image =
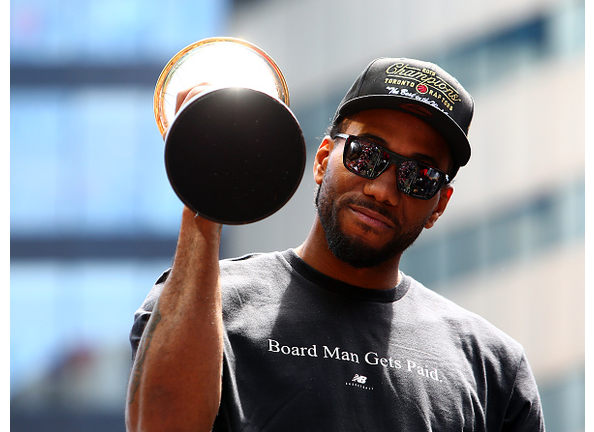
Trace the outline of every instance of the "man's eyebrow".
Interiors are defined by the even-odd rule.
[[[400,155],[409,159],[413,159],[427,164],[437,168],[439,165],[437,160],[433,157],[429,155],[422,153],[415,153],[410,156],[406,156]],[[388,148],[388,143],[382,138],[373,134],[369,133],[363,133],[357,136],[361,137],[359,138],[364,138],[369,140],[382,146]]]

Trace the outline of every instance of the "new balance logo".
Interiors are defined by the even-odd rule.
[[[352,379],[352,382],[355,382],[360,384],[364,384],[367,382],[367,378],[368,377],[357,374],[356,373]]]
[[[368,377],[362,375],[356,374],[355,374],[351,380],[346,382],[345,381],[345,385],[365,390],[372,391],[375,389],[372,386],[368,385]]]

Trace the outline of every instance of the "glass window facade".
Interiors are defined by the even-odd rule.
[[[13,89],[11,105],[11,193],[11,227],[14,235],[57,236],[67,234],[127,233],[148,231],[158,233],[163,231],[165,226],[176,226],[171,220],[179,217],[179,202],[168,185],[163,162],[163,143],[152,115],[152,94],[150,89],[102,87],[66,88],[53,87],[48,89]]]
[[[21,0],[11,2],[10,13],[11,35],[10,44],[12,61],[34,65],[79,64],[128,64],[152,62],[156,59],[165,62],[181,48],[199,39],[224,33],[231,5],[231,1],[203,0],[198,1],[180,0],[165,2],[144,2],[140,0],[94,0],[83,2],[64,0],[58,3],[39,0]]]
[[[565,185],[544,195],[525,200],[522,204],[509,211],[491,215],[485,220],[478,220],[456,229],[434,232],[426,241],[422,236],[403,256],[401,263],[403,270],[425,284],[439,291],[439,286],[466,274],[480,271],[488,267],[493,268],[527,259],[534,259],[553,248],[583,240],[585,233],[585,182],[583,178]]]
[[[102,0],[49,2],[37,0],[13,1],[10,8],[11,36],[10,160],[11,308],[11,396],[16,396],[34,385],[68,356],[69,347],[80,345],[96,350],[115,344],[125,348],[133,315],[161,270],[169,267],[182,205],[167,182],[163,159],[163,143],[153,116],[153,89],[162,68],[176,52],[196,40],[225,33],[231,2],[219,0],[155,2]],[[118,389],[119,412],[124,391]]]

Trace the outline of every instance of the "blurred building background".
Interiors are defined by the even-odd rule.
[[[163,163],[163,144],[152,113],[153,88],[162,68],[177,51],[196,40],[213,36],[235,36],[251,41],[269,53],[283,70],[291,92],[291,106],[302,125],[308,146],[309,161],[301,187],[289,204],[271,218],[244,227],[224,227],[222,257],[298,246],[308,233],[313,214],[311,159],[339,100],[359,72],[376,56],[413,57],[434,61],[456,76],[476,98],[476,114],[471,131],[473,159],[457,176],[455,197],[437,227],[425,233],[404,257],[404,271],[466,307],[482,315],[520,341],[526,349],[540,387],[549,432],[585,431],[584,267],[585,199],[585,5],[583,0],[418,1],[342,0],[172,0],[164,3],[135,0],[11,0],[10,7],[10,161],[11,176],[10,373],[11,430],[16,431],[123,431],[124,398],[130,364],[128,337],[133,315],[160,272],[170,266],[182,207],[168,184]]]

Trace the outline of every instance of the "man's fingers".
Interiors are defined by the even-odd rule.
[[[206,90],[208,90],[211,86],[207,83],[201,83],[196,86],[183,90],[178,93],[176,97],[176,107],[175,112],[177,113],[182,106],[195,96]]]

